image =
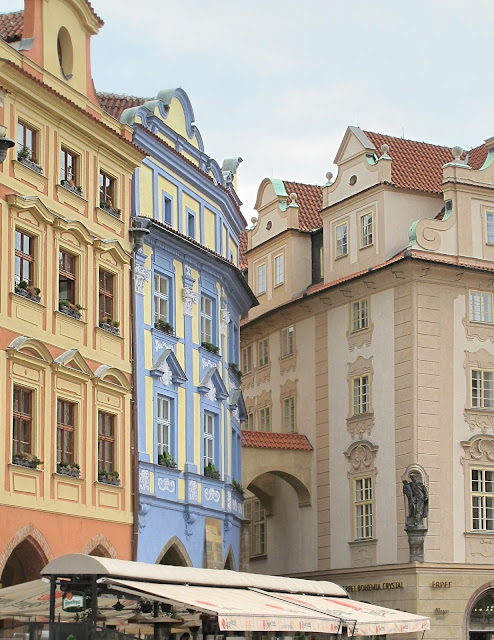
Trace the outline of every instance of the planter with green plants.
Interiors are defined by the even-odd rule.
[[[160,330],[161,331],[170,335],[174,335],[174,328],[172,324],[162,319],[158,319],[154,324],[155,328]]]
[[[159,465],[171,468],[176,468],[178,464],[174,461],[173,457],[170,453],[165,451],[164,453],[158,454],[158,463]]]
[[[38,173],[42,173],[42,168],[37,163],[32,160],[32,152],[27,146],[23,146],[17,153],[17,160],[23,164],[27,166]]]
[[[18,452],[13,455],[12,460],[13,464],[30,468],[37,468],[38,466],[43,464],[43,461],[33,454],[25,452]]]
[[[242,496],[244,495],[244,489],[241,484],[237,480],[233,479],[232,480],[232,484],[235,490]]]
[[[35,302],[40,303],[40,288],[36,287],[24,280],[20,280],[15,286],[15,293]]]
[[[99,327],[107,331],[116,335],[120,335],[119,327],[121,322],[113,320],[110,316],[104,316],[99,323]]]
[[[62,180],[61,182],[61,186],[67,189],[77,195],[82,197],[83,193],[82,186],[76,185],[75,184],[73,180]]]
[[[219,354],[219,347],[209,342],[205,341],[204,340],[201,344],[202,347],[210,352],[214,354]]]
[[[115,485],[120,486],[119,472],[115,471],[101,471],[101,469],[98,473],[98,481],[103,483]]]
[[[60,312],[73,317],[77,319],[81,319],[81,312],[84,308],[79,304],[75,304],[66,299],[60,299],[59,302],[59,310]]]
[[[60,474],[69,476],[74,477],[80,477],[80,465],[77,463],[66,461],[62,461],[57,464],[57,473]]]
[[[101,200],[99,206],[100,208],[116,218],[120,218],[121,216],[121,210],[113,207],[111,203],[111,201],[105,201]]]
[[[219,479],[220,477],[220,473],[213,463],[208,463],[208,464],[204,469],[204,476],[214,479]]]
[[[236,363],[232,362],[229,363],[229,368],[236,377],[240,380],[242,377],[242,373],[239,367]]]

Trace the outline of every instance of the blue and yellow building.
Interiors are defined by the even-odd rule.
[[[239,318],[257,301],[238,268],[239,236],[245,225],[234,188],[236,170],[241,158],[224,161],[223,167],[206,155],[189,98],[182,89],[161,91],[156,98],[147,102],[100,93],[103,106],[133,128],[133,142],[148,154],[133,178],[133,226],[143,228],[144,244],[135,257],[135,343],[138,443],[138,561],[238,569],[242,510],[241,472],[241,422],[245,417],[239,374]]]

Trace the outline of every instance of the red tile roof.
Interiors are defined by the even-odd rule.
[[[283,181],[287,194],[295,193],[297,197],[297,203],[299,207],[299,225],[301,231],[310,231],[322,227],[322,220],[320,214],[323,202],[323,191],[321,186],[304,184],[295,182]]]
[[[248,261],[245,255],[247,251],[248,244],[247,237],[247,231],[245,228],[241,233],[239,237],[239,267],[242,271],[246,271],[248,268]]]
[[[312,451],[312,447],[306,436],[302,434],[292,433],[275,433],[269,432],[245,431],[242,431],[242,446],[247,447],[281,449]]]
[[[363,131],[376,148],[379,155],[382,144],[390,145],[388,155],[392,158],[391,169],[391,182],[398,187],[432,193],[441,193],[443,176],[442,166],[454,159],[450,147],[442,146],[395,137],[371,132]],[[484,144],[471,150],[468,163],[473,169],[477,170],[484,164],[488,149]]]
[[[0,14],[0,36],[7,42],[13,42],[21,39],[22,35],[24,18],[24,11],[20,11]]]
[[[111,93],[97,92],[97,96],[99,100],[102,109],[117,120],[119,120],[124,110],[128,108],[140,106],[150,98],[143,98],[132,96],[120,95]]]

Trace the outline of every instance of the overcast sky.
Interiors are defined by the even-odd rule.
[[[93,7],[107,24],[93,40],[92,67],[96,89],[152,98],[162,89],[180,86],[189,94],[207,153],[220,162],[225,157],[240,155],[245,160],[239,169],[239,194],[244,203],[243,212],[248,221],[252,214],[258,185],[265,176],[323,185],[327,170],[335,171],[332,162],[347,125],[356,125],[369,130],[447,145],[475,146],[494,133],[494,88],[491,50],[494,3],[490,0],[408,0],[261,0],[145,0],[92,0]],[[23,0],[0,0],[0,12],[23,9]]]

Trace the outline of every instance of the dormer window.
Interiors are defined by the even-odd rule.
[[[264,294],[266,291],[266,264],[262,264],[257,267],[257,295]]]
[[[345,223],[337,226],[335,230],[336,244],[336,259],[344,257],[348,254],[348,225]]]
[[[373,245],[373,213],[366,213],[360,216],[360,248],[364,248]]]

